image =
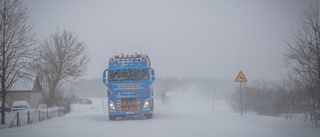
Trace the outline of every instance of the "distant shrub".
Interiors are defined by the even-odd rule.
[[[247,86],[246,83],[243,87],[243,106],[242,108],[244,112],[254,112],[258,114],[259,115],[263,115],[278,116],[282,114],[290,113],[294,111],[300,111],[296,108],[292,108],[299,102],[294,102],[294,101],[291,96],[289,91],[287,91],[281,82],[275,82],[262,80],[260,81],[256,81]],[[236,111],[240,111],[241,108],[240,103],[240,88],[236,88],[232,94],[231,95],[229,99],[231,107]]]

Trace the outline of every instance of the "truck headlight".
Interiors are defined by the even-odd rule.
[[[109,108],[111,109],[115,109],[115,107],[112,101],[109,101]]]
[[[149,107],[150,103],[150,98],[149,98],[145,100],[144,107],[145,108]]]

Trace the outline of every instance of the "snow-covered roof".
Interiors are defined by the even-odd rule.
[[[7,91],[10,92],[41,92],[42,90],[42,88],[40,84],[39,77],[37,76],[35,80],[33,85],[32,90],[21,90],[16,88],[13,90]]]

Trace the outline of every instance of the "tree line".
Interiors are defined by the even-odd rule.
[[[85,43],[78,39],[77,35],[72,31],[62,30],[58,29],[47,38],[43,39],[36,38],[34,31],[33,32],[34,25],[29,22],[28,8],[24,6],[22,1],[16,0],[0,0],[0,68],[1,90],[2,108],[5,108],[6,96],[15,83],[20,82],[33,80],[37,77],[42,86],[41,92],[43,100],[48,106],[52,106],[56,104],[58,98],[61,98],[63,90],[62,87],[65,83],[72,81],[83,75],[87,68],[89,60],[89,55]],[[1,109],[1,124],[5,124],[5,109]]]
[[[298,31],[292,34],[292,39],[286,42],[288,46],[288,51],[284,55],[284,61],[289,70],[288,77],[288,85],[290,88],[290,94],[293,94],[294,97],[299,95],[305,108],[304,112],[305,112],[307,118],[311,123],[317,127],[320,127],[320,17],[320,2],[316,3],[312,3],[308,9],[302,11],[302,15],[300,16],[301,24],[301,28],[296,30]]]
[[[173,92],[182,91],[182,95],[184,91],[185,92],[197,92],[200,96],[207,97],[211,99],[212,99],[215,90],[217,93],[217,98],[223,99],[229,96],[234,87],[235,82],[231,80],[218,79],[210,78],[183,78],[165,77],[167,78],[161,77],[157,77],[155,82],[154,85],[155,95],[159,97],[164,95],[168,92]]]
[[[217,93],[217,97],[223,99],[229,96],[234,88],[235,81],[231,80],[216,79],[208,78],[186,78],[164,77],[156,77],[156,80],[153,85],[155,98],[157,98],[164,94],[168,92],[175,92],[182,91],[182,95],[185,92],[195,92],[201,96],[206,97],[212,98],[215,90]],[[107,96],[106,91],[107,93],[107,87],[102,82],[101,78],[94,78],[90,79],[82,79],[72,82],[65,87],[69,92],[69,96],[76,96],[84,98],[92,98],[96,97],[101,98],[106,98]]]

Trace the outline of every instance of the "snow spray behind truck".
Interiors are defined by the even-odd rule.
[[[146,55],[137,54],[129,55],[120,54],[111,57],[109,61],[109,68],[104,71],[103,76],[103,83],[108,87],[107,91],[108,101],[108,114],[110,120],[115,120],[117,116],[134,115],[144,115],[147,119],[151,119],[153,117],[154,109],[154,104],[152,83],[153,83],[155,79],[155,75],[154,71],[151,67],[151,62],[150,58]]]

